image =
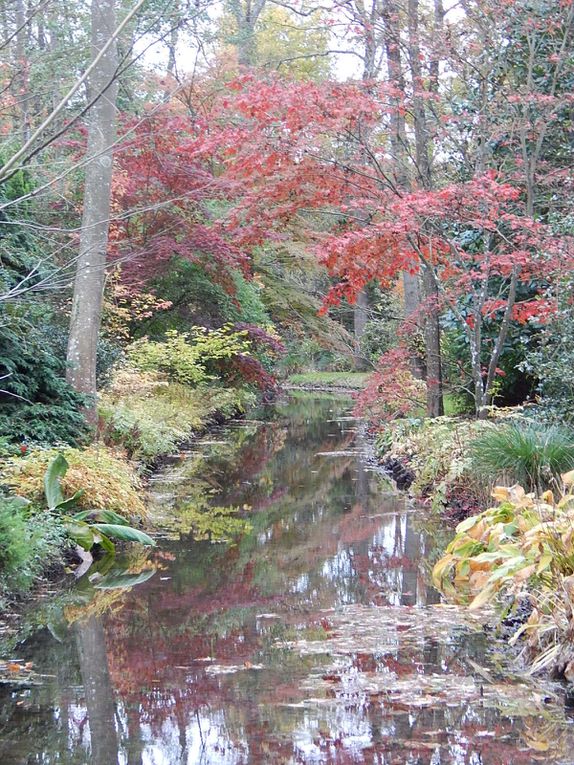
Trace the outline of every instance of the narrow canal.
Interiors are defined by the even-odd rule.
[[[444,604],[428,583],[430,567],[445,541],[420,511],[409,507],[370,466],[366,446],[351,415],[351,401],[337,396],[297,394],[252,419],[225,428],[180,455],[152,480],[153,508],[163,527],[157,551],[141,553],[84,575],[76,587],[28,616],[28,638],[16,648],[16,658],[34,663],[37,685],[0,690],[0,764],[5,765],[141,765],[283,763],[379,763],[387,765],[498,765],[574,762],[574,728],[560,700],[560,687],[508,677],[501,641],[476,618]]]

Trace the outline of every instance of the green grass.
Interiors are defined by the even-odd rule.
[[[537,423],[520,423],[516,422],[491,427],[472,442],[470,449],[473,468],[478,475],[492,478],[498,476],[512,482],[518,483],[528,490],[535,491],[542,491],[553,486],[560,479],[560,474],[574,469],[574,433],[571,429],[558,426],[549,426]]]
[[[313,388],[344,388],[352,390],[360,390],[365,386],[371,373],[353,372],[309,372],[291,375],[286,381],[287,385],[299,386]]]

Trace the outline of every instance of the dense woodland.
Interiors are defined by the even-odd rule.
[[[207,427],[274,399],[285,385],[358,387],[356,409],[376,435],[378,455],[448,522],[464,520],[435,573],[435,584],[450,597],[484,603],[504,587],[536,579],[546,587],[537,603],[540,619],[558,607],[548,601],[574,572],[572,517],[574,385],[574,239],[574,2],[570,0],[323,0],[0,0],[0,591],[26,592],[52,558],[114,551],[114,540],[154,544],[141,486],[151,468]],[[481,514],[497,481],[516,486],[495,493],[498,506]],[[541,536],[539,512],[555,525]]]
[[[571,2],[410,2],[256,3],[58,3],[5,2],[2,8],[2,406],[2,426],[8,441],[76,441],[82,432],[82,413],[93,419],[96,393],[114,364],[175,332],[180,340],[195,327],[223,331],[231,343],[219,374],[237,383],[270,389],[285,372],[377,368],[378,389],[412,409],[425,394],[428,415],[441,415],[445,393],[482,417],[491,403],[515,404],[542,396],[548,403],[571,400],[568,380],[570,319],[573,8]]]

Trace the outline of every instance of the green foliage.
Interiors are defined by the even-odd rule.
[[[403,315],[403,309],[397,295],[392,292],[383,290],[377,285],[369,285],[369,308],[368,317],[360,343],[362,355],[374,365],[382,355],[397,345],[398,334]],[[422,341],[422,338],[417,338],[414,332],[410,332],[409,342]]]
[[[0,395],[0,431],[4,433],[14,442],[28,441],[42,443],[65,442],[76,445],[86,437],[87,429],[81,410],[85,400],[69,386],[65,379],[65,358],[61,350],[60,330],[50,309],[40,304],[21,304],[0,309],[0,371],[2,391]]]
[[[469,444],[484,430],[491,427],[490,423],[474,420],[464,420],[447,417],[432,419],[405,419],[389,424],[377,435],[375,443],[378,454],[386,459],[394,459],[407,464],[415,477],[410,489],[415,496],[430,497],[436,509],[442,509],[447,501],[447,496],[453,487],[463,483],[468,487],[472,487],[478,493],[484,493],[483,483],[472,471],[472,463],[469,451]]]
[[[497,487],[493,493],[499,504],[465,520],[456,527],[456,535],[433,570],[433,583],[441,590],[455,599],[465,601],[472,599],[471,607],[478,607],[492,600],[501,589],[510,585],[519,585],[529,579],[551,586],[553,574],[568,576],[574,572],[574,553],[572,529],[574,497],[569,493],[556,503],[553,493],[548,491],[539,500],[532,494],[526,494],[523,488],[517,485],[511,488]]]
[[[80,488],[74,495],[66,499],[63,494],[60,481],[66,476],[69,466],[63,454],[57,454],[49,464],[44,477],[44,488],[45,498],[49,511],[62,517],[66,532],[75,543],[88,550],[98,543],[107,553],[114,554],[115,548],[110,539],[135,542],[145,545],[155,546],[155,542],[145,533],[128,525],[124,517],[112,511],[99,508],[81,511],[68,516],[68,512],[72,511],[85,492]]]
[[[574,309],[571,298],[574,281],[570,275],[565,275],[555,287],[554,294],[548,297],[556,299],[556,311],[549,316],[546,323],[540,327],[536,343],[532,345],[522,365],[523,370],[538,381],[537,389],[540,396],[540,403],[544,416],[560,422],[574,420],[574,379],[572,372],[574,365]],[[565,233],[574,234],[574,216],[570,216],[570,222],[562,221],[559,229]]]
[[[0,496],[0,595],[13,594],[24,594],[31,586],[34,581],[57,555],[65,536],[62,524],[59,520],[47,513],[34,513],[29,503],[19,497],[10,497]]]
[[[193,327],[190,333],[179,333],[175,330],[169,330],[163,342],[151,341],[146,337],[132,343],[126,350],[127,359],[134,368],[142,371],[164,373],[170,381],[190,386],[198,386],[210,380],[217,379],[217,365],[238,355],[248,355],[250,347],[245,332],[234,332],[227,325],[220,329],[208,330],[203,327]]]
[[[168,330],[175,329],[184,333],[190,326],[197,325],[209,327],[235,323],[255,324],[261,326],[271,325],[271,319],[262,299],[263,292],[259,284],[254,280],[248,280],[239,272],[231,272],[231,283],[225,288],[214,281],[206,270],[199,265],[180,258],[174,258],[170,263],[169,269],[159,278],[153,282],[154,292],[172,304],[170,308],[156,313],[131,327],[135,338],[144,334],[155,340],[163,337]]]
[[[433,582],[448,598],[457,602],[470,603],[470,608],[478,608],[486,604],[504,605],[503,614],[522,602],[528,603],[530,615],[520,625],[510,642],[525,638],[525,655],[533,660],[531,672],[553,666],[555,673],[569,675],[573,621],[572,606],[574,591],[574,470],[562,476],[558,501],[551,490],[539,496],[528,494],[518,485],[509,488],[497,487],[492,493],[498,504],[458,525],[456,535],[433,570]]]
[[[288,382],[290,385],[313,388],[343,388],[353,390],[361,390],[366,384],[370,376],[370,373],[350,372],[308,372],[289,375]]]
[[[574,432],[568,428],[523,421],[493,426],[483,431],[473,442],[471,446],[472,467],[476,473],[489,479],[504,480],[524,486],[531,490],[541,491],[554,486],[562,473],[574,468]]]
[[[534,375],[525,366],[525,360],[535,344],[539,329],[535,320],[524,324],[512,323],[503,347],[498,363],[499,373],[495,380],[494,403],[500,406],[510,406],[522,404],[535,390],[536,381]],[[470,352],[468,344],[468,338],[456,316],[450,311],[446,311],[441,320],[442,330],[441,346],[443,369],[446,387],[455,394],[466,411],[473,411],[474,401],[472,393],[473,387],[470,363]],[[484,349],[483,365],[487,367],[489,350],[492,346],[497,332],[496,320],[484,319],[484,336],[487,340]],[[537,284],[521,290],[519,299],[525,300],[531,298]],[[460,301],[459,307],[464,316],[467,309],[465,298]]]
[[[125,447],[131,454],[146,461],[174,452],[177,446],[202,430],[213,416],[231,417],[239,411],[243,411],[254,399],[254,395],[242,390],[223,388],[193,388],[175,383],[168,383],[160,378],[128,370],[122,370],[117,372],[111,387],[101,395],[99,411],[104,422],[106,438]]]

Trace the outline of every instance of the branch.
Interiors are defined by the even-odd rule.
[[[81,76],[64,96],[55,108],[18,151],[0,169],[0,182],[6,179],[9,172],[23,158],[46,129],[51,125],[64,109],[68,102],[88,79],[126,26],[147,0],[139,0],[119,25]]]

